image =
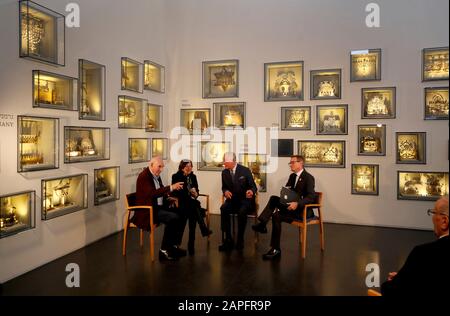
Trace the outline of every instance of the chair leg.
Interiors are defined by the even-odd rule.
[[[304,259],[306,256],[306,241],[307,237],[306,239],[307,233],[307,227],[306,222],[304,226],[303,225],[302,240],[302,258]]]
[[[320,234],[321,250],[324,251],[324,232],[322,219],[320,216],[320,223],[319,228]]]
[[[156,227],[151,227],[150,236],[150,249],[151,261],[154,262],[154,231]]]
[[[124,225],[124,231],[123,242],[122,253],[124,257],[126,254],[126,250],[127,236],[129,220],[129,216],[128,212],[127,212]]]
[[[144,230],[140,229],[140,247],[143,247],[143,231]]]
[[[258,232],[255,231],[255,237],[254,241],[255,239],[255,243],[256,245],[259,241],[259,236]],[[255,224],[256,224],[258,223],[257,218],[255,215]]]

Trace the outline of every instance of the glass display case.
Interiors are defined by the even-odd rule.
[[[23,0],[19,0],[19,12],[20,58],[28,58],[47,63],[65,66],[65,17],[61,14],[31,1]]]
[[[221,142],[203,141],[198,143],[199,154],[199,158],[197,168],[200,171],[223,171],[223,157],[225,153],[230,151],[231,146],[231,142]]]
[[[0,238],[6,237],[28,230],[35,228],[35,191],[27,191],[23,192],[15,193],[0,196]]]
[[[310,70],[310,100],[333,99],[341,99],[341,69],[331,69],[327,70]]]
[[[444,196],[448,196],[449,192],[448,187],[449,183],[448,180],[448,172],[432,172],[424,171],[426,172],[416,171],[398,171],[397,199],[402,200],[413,200],[434,201]]]
[[[147,162],[151,160],[150,143],[150,139],[148,138],[129,138],[128,145],[128,150],[129,164],[145,162]]]
[[[379,165],[367,164],[352,164],[352,185],[351,194],[360,195],[379,195]]]
[[[358,155],[375,156],[386,156],[386,125],[380,124],[370,124],[368,125],[358,125]]]
[[[148,104],[147,100],[139,98],[131,97],[122,95],[118,97],[118,115],[119,123],[117,127],[125,129],[145,129],[146,125],[145,114],[144,116],[145,110]]]
[[[350,82],[361,81],[381,81],[381,49],[366,49],[364,50],[354,50],[350,52]]]
[[[153,138],[152,141],[152,148],[151,146],[152,157],[160,156],[163,160],[167,160],[168,158],[168,151],[169,147],[168,138]]]
[[[264,100],[265,102],[274,101],[302,101],[304,98],[304,61],[294,61],[290,62],[282,62],[264,63],[265,81]]]
[[[209,98],[230,98],[239,96],[239,60],[220,60],[218,61],[204,61],[202,64],[203,69],[202,76],[203,85],[202,86],[202,95],[204,99]]]
[[[312,140],[308,141],[306,140],[298,141],[298,154],[304,157],[304,165],[311,167],[334,168],[345,168],[345,141],[335,140]]]
[[[425,99],[425,115],[424,120],[449,120],[449,86],[446,87],[429,87],[425,88],[425,93],[424,91]]]
[[[348,117],[348,105],[318,105],[316,108],[316,135],[347,135]]]
[[[115,166],[113,167],[109,167],[97,169],[94,169],[94,205],[98,205],[103,204],[120,199],[120,167]]]
[[[449,47],[438,47],[436,48],[426,48],[422,50],[422,81],[449,80]]]
[[[401,164],[426,164],[426,132],[396,132],[396,163]]]
[[[301,106],[299,107],[281,107],[281,130],[311,130],[311,106]]]
[[[42,193],[42,220],[47,220],[75,212],[84,209],[88,207],[87,191],[88,185],[87,181],[88,179],[88,174],[80,174],[76,175],[42,180],[41,185]]]
[[[64,155],[64,163],[73,163],[91,161],[106,160],[110,159],[110,128],[92,127],[84,127],[64,126],[64,142],[65,146]]]
[[[207,134],[209,130],[211,122],[210,114],[211,110],[206,108],[193,108],[191,109],[181,109],[180,114],[180,126],[185,128],[190,134],[196,135]],[[184,133],[188,133],[185,130]]]
[[[162,116],[162,106],[160,105],[152,104],[148,103],[147,105],[146,118],[146,127],[145,125],[146,132],[162,132],[163,119]]]
[[[121,90],[127,90],[140,93],[143,93],[143,85],[142,81],[144,77],[144,70],[143,63],[136,61],[126,57],[121,57]]]
[[[161,93],[165,93],[165,67],[149,60],[144,60],[144,89],[153,91]]]
[[[19,173],[33,171],[53,169],[59,168],[59,157],[58,153],[59,143],[59,118],[54,118],[27,116],[18,116],[17,120],[18,132],[18,137],[17,170]]]
[[[252,174],[255,183],[259,192],[267,192],[267,155],[263,154],[254,154],[247,153],[243,154],[240,154],[240,162],[245,166],[249,168]]]
[[[236,128],[240,128],[245,129],[246,116],[245,112],[246,102],[232,102],[224,103],[214,103],[214,127],[221,129]]]
[[[94,120],[103,121],[105,120],[106,94],[106,66],[83,59],[79,59],[79,88],[78,92],[79,106],[78,105],[79,113],[79,119],[84,120]]]
[[[32,74],[33,78],[33,107],[49,108],[62,110],[77,111],[77,94],[78,82],[77,78],[74,78],[62,75],[39,70],[33,70]]]
[[[362,88],[361,115],[361,119],[376,119],[374,118],[383,119],[392,119],[396,117],[396,87],[382,87],[378,88]]]

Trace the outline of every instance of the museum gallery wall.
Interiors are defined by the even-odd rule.
[[[316,177],[316,190],[324,192],[326,222],[431,229],[425,211],[437,197],[448,192],[448,27],[448,2],[436,0],[422,10],[412,8],[406,15],[430,17],[426,25],[413,25],[407,35],[387,16],[396,13],[402,18],[402,5],[381,1],[386,18],[382,29],[371,29],[362,25],[364,9],[328,0],[319,7],[312,1],[299,10],[299,4],[285,2],[288,16],[300,11],[301,19],[275,15],[277,4],[266,3],[267,10],[241,17],[233,15],[236,10],[249,11],[257,5],[255,0],[237,4],[202,3],[195,1],[171,3],[141,0],[131,8],[120,3],[106,10],[100,2],[79,1],[83,16],[81,28],[65,28],[57,12],[64,13],[64,4],[48,0],[43,7],[27,1],[2,4],[0,22],[8,31],[2,33],[0,40],[10,44],[2,48],[0,87],[3,99],[12,101],[1,103],[0,175],[4,180],[0,185],[1,215],[0,255],[4,262],[0,277],[2,282],[120,230],[123,223],[125,194],[135,191],[136,176],[153,155],[164,156],[167,167],[162,176],[167,184],[179,161],[170,161],[171,129],[178,126],[186,127],[184,138],[196,137],[189,147],[204,156],[194,165],[202,193],[211,194],[212,201],[220,201],[220,152],[234,149],[240,161],[251,169],[258,185],[260,203],[265,205],[270,195],[277,194],[289,174],[287,163],[291,152],[305,155],[307,168]],[[278,136],[253,152],[247,144],[214,141],[209,134],[250,127],[276,128]],[[123,11],[132,20],[152,20],[144,33],[138,25],[123,27],[110,22]],[[224,33],[214,11],[230,22],[230,29]],[[346,26],[340,23],[345,13],[346,23],[358,30],[345,38]],[[267,162],[277,158],[278,171],[267,173]],[[323,10],[334,13],[318,24],[312,17],[323,15]],[[218,202],[212,204],[212,213],[218,213]],[[402,39],[402,46],[391,45],[398,38]],[[129,36],[130,32],[140,35],[139,40]]]

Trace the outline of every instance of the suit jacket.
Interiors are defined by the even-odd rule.
[[[233,184],[233,182],[230,170],[226,169],[222,170],[222,192],[230,191],[233,195],[232,200],[236,201],[240,201],[246,199],[246,190],[252,190],[255,196],[257,188],[250,170],[246,167],[239,164],[237,164],[235,174],[234,176],[235,180]]]
[[[450,275],[448,267],[450,266],[450,245],[449,236],[445,236],[433,242],[415,247],[409,255],[403,267],[399,270],[397,275],[393,279],[382,284],[381,291],[383,296],[401,296],[405,295],[416,296],[423,296],[436,295],[441,296],[445,293],[448,293],[448,287],[450,283]],[[438,292],[443,289],[446,292]]]
[[[300,197],[299,201],[303,201],[306,204],[314,203],[316,199],[315,189],[315,180],[313,176],[304,169],[300,176],[300,177],[295,186],[296,177],[297,177],[296,173],[292,173],[289,177],[285,187],[289,187],[298,193]]]
[[[139,174],[136,185],[136,205],[146,205],[153,206],[155,218],[155,221],[158,222],[158,212],[161,207],[157,205],[157,198],[162,197],[164,198],[164,202],[163,207],[168,205],[166,198],[170,190],[170,186],[163,186],[160,178],[160,188],[156,189],[153,179],[153,176],[150,171],[148,167]],[[141,211],[136,211],[131,221],[140,228],[144,229],[149,230],[149,213]]]
[[[183,182],[183,187],[181,190],[173,191],[170,195],[178,198],[180,204],[186,204],[190,202],[192,200],[191,195],[188,189],[188,179],[189,179],[191,183],[191,187],[196,189],[198,194],[200,192],[199,191],[197,179],[195,174],[191,173],[187,176],[184,175],[182,171],[178,171],[178,172],[172,175],[172,184],[179,182]]]

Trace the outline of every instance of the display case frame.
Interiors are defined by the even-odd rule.
[[[162,132],[163,130],[163,106],[157,104],[147,103],[147,106],[145,112],[145,118],[146,116],[145,123],[145,131],[148,132]],[[155,113],[155,117],[151,117],[151,113]]]
[[[392,119],[396,118],[396,87],[375,87],[371,88],[361,88],[361,119]]]
[[[59,143],[60,137],[59,118],[42,117],[38,116],[19,115],[17,118],[17,172],[21,173],[46,170],[57,169],[59,168]],[[53,122],[52,132],[40,131],[38,135],[32,134],[31,133],[33,126],[24,127],[23,121],[28,121],[33,122],[41,122],[44,126],[44,121]],[[39,141],[45,139],[47,142],[53,138],[52,145],[48,146],[43,140],[41,145]],[[47,148],[46,152],[40,153],[39,147],[43,147]],[[25,128],[30,131],[30,134],[25,134],[24,131]],[[24,154],[24,152],[28,152],[28,154]],[[51,162],[44,163],[49,160]],[[45,134],[42,137],[41,133]]]
[[[422,49],[422,82],[430,81],[434,81],[449,80],[449,46],[445,47],[441,47],[427,48]],[[433,61],[433,54],[440,56]]]
[[[356,195],[370,195],[379,196],[379,165],[375,164],[352,164],[351,177],[352,178],[351,185],[351,194]],[[364,187],[367,185],[369,186],[369,191]],[[367,169],[361,169],[365,167]],[[358,181],[360,185],[358,187]]]
[[[386,125],[382,124],[366,124],[364,125],[358,125],[358,155],[363,156],[386,156]]]
[[[304,156],[304,166],[308,167],[323,168],[345,168],[346,164],[346,141],[340,140],[299,140],[297,143],[297,149],[298,155]]]
[[[164,66],[149,60],[144,60],[144,76],[143,80],[144,84],[144,90],[152,91],[160,93],[165,93],[165,68]],[[151,84],[154,80],[155,82],[153,85]],[[156,75],[152,76],[152,74],[153,73]],[[156,78],[152,80],[155,76]]]
[[[30,191],[25,191],[2,195],[0,197],[0,239],[21,233],[35,228],[36,224],[36,192],[32,190]],[[26,212],[17,211],[17,205],[23,205],[27,203],[27,208]],[[21,199],[19,198],[26,195],[28,196]],[[25,220],[21,221],[22,217]],[[25,215],[21,213],[26,213]]]
[[[160,157],[164,160],[168,160],[169,153],[169,139],[167,138],[152,138],[151,141],[151,158],[159,156]]]
[[[151,160],[151,139],[149,138],[129,138],[128,141],[128,163],[131,164],[139,163],[148,162]],[[146,143],[145,147],[140,149],[142,149],[143,150],[139,150],[138,144],[142,146],[145,142]]]
[[[396,164],[426,164],[426,132],[396,132]]]
[[[246,102],[219,102],[213,103],[214,115],[213,126],[214,128],[223,130],[226,129],[246,129]]]
[[[231,150],[231,142],[221,142],[205,141],[197,142],[198,146],[198,156],[197,171],[223,171],[223,155]]]
[[[283,107],[283,105],[280,109],[281,114],[280,121],[280,130],[311,130],[311,123],[312,111],[311,106],[289,106]]]
[[[113,166],[111,167],[106,167],[94,169],[94,205],[99,205],[109,203],[120,199],[120,166]]]
[[[148,101],[145,99],[139,98],[123,95],[118,95],[118,129],[146,129],[146,120],[147,116],[146,113],[148,105]]]
[[[304,101],[304,61],[288,61],[286,62],[273,62],[264,64],[264,102],[289,101]]]
[[[428,87],[424,88],[424,120],[449,120],[449,87],[448,86],[444,87]]]
[[[271,157],[290,157],[293,155],[294,149],[294,140],[292,139],[271,139]]]
[[[211,127],[211,108],[189,108],[187,109],[180,109],[180,127],[185,127],[181,129],[181,134],[198,135],[205,135],[209,134]],[[188,131],[186,134],[186,130]]]
[[[348,104],[338,104],[336,105],[316,105],[316,135],[348,135]],[[343,120],[343,124],[341,123]]]
[[[86,59],[78,59],[78,74],[79,78],[78,95],[78,102],[79,119],[81,120],[106,121],[106,66]]]
[[[64,126],[64,164],[110,160],[110,128],[104,127],[67,126]],[[70,137],[69,133],[74,133],[77,132],[78,134],[76,142]],[[98,148],[98,143],[101,143],[101,149]]]
[[[19,6],[19,57],[28,59],[52,65],[61,66],[65,66],[65,15],[29,0],[21,0],[18,2]]]
[[[364,49],[362,50],[354,50],[350,51],[350,82],[365,81],[381,81],[382,57],[382,49]]]
[[[79,84],[78,79],[76,78],[51,72],[40,70],[32,70],[32,82],[33,108],[44,108],[71,111],[77,111],[78,107],[77,92]],[[60,92],[64,90],[64,93]]]
[[[449,174],[448,172],[418,171],[397,171],[397,200],[406,200],[429,201],[435,201],[444,196],[448,196],[449,192],[448,188],[449,184],[448,178]],[[443,188],[444,190],[443,194],[435,194],[442,190]]]
[[[239,60],[235,59],[229,59],[227,60],[203,61],[202,64],[202,99],[219,98],[239,98]]]
[[[45,221],[83,210],[88,208],[88,174],[74,174],[76,175],[71,175],[46,179],[41,179],[41,196],[42,200],[41,219]],[[76,184],[77,188],[71,190],[71,180],[76,179]],[[47,183],[51,183],[56,184],[50,193],[50,188],[47,188]],[[75,198],[73,194],[79,194]],[[78,201],[76,203],[72,201],[72,200]],[[63,180],[69,180],[64,182]],[[77,187],[81,185],[81,188]]]
[[[267,154],[249,153],[241,153],[239,156],[239,160],[242,165],[248,168],[251,172],[255,183],[259,192],[267,192],[267,172],[268,156]]]
[[[130,91],[143,94],[144,64],[140,62],[130,58],[126,57],[121,57],[121,90]]]
[[[342,98],[342,69],[324,69],[322,70],[310,70],[310,100],[319,100],[338,99]]]

